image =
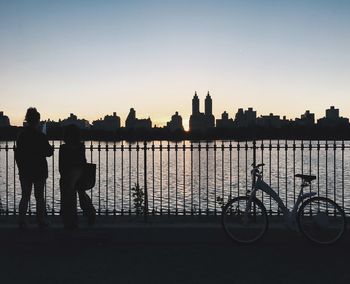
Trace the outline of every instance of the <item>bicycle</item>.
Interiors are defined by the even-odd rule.
[[[266,209],[264,205],[256,196],[257,190],[261,190],[270,196],[275,200],[283,215],[284,221],[288,228],[296,232],[300,232],[309,240],[318,244],[324,245],[331,244],[339,240],[345,232],[346,226],[345,214],[340,206],[330,199],[325,197],[315,196],[318,193],[310,191],[304,194],[304,188],[311,186],[311,182],[316,179],[316,176],[299,174],[294,176],[302,179],[301,188],[297,199],[291,211],[285,205],[279,196],[268,184],[264,182],[262,173],[259,169],[265,165],[261,164],[256,165],[252,164],[253,168],[251,172],[252,178],[252,190],[247,192],[247,196],[239,196],[228,201],[223,208],[222,215],[222,224],[228,236],[234,241],[247,244],[255,242],[262,238],[268,227],[268,218]]]

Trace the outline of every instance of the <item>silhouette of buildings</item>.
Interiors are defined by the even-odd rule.
[[[171,131],[182,131],[184,130],[182,121],[182,117],[179,115],[177,111],[176,111],[174,115],[171,117],[171,121],[169,122],[167,122],[167,124],[166,128]]]
[[[234,126],[234,122],[232,118],[229,118],[228,112],[224,111],[221,116],[221,119],[217,119],[216,122],[216,127],[220,129],[232,129]]]
[[[244,111],[242,108],[239,108],[235,116],[235,120],[234,121],[235,127],[240,128],[246,127],[250,127],[256,125],[257,121],[257,113],[251,107],[247,109],[249,110]]]
[[[88,121],[84,119],[78,119],[77,116],[72,113],[71,113],[69,117],[60,121],[60,125],[63,127],[70,125],[74,125],[78,127],[80,129],[89,129],[90,127],[90,125]]]
[[[126,120],[125,124],[125,128],[128,129],[151,129],[152,127],[152,123],[150,118],[146,119],[140,119],[136,118],[136,111],[133,109],[135,108],[131,108]]]
[[[212,113],[212,100],[210,95],[208,91],[208,93],[205,100],[205,112],[203,113],[200,112],[199,101],[199,99],[196,92],[192,100],[192,114],[190,117],[190,122],[189,120],[190,131],[204,131],[215,127],[215,118],[213,114]]]
[[[8,117],[9,116],[4,115],[3,111],[0,111],[0,127],[6,127],[10,126],[10,121]]]
[[[336,127],[338,126],[349,125],[349,120],[348,118],[340,117],[339,114],[339,109],[337,109],[333,106],[331,106],[329,110],[328,108],[326,111],[326,116],[322,118],[317,121],[318,126],[325,127]]]
[[[281,120],[279,115],[275,115],[272,113],[268,114],[270,115],[263,115],[258,118],[257,119],[257,125],[258,125],[265,128],[280,128],[287,122],[285,117]]]
[[[300,118],[296,118],[294,124],[294,125],[302,127],[310,127],[315,125],[315,114],[310,112],[310,110],[308,110],[303,114],[302,114]]]
[[[116,112],[113,112],[113,115],[107,115],[102,119],[96,120],[92,122],[92,129],[108,131],[112,131],[112,132],[116,131],[121,128],[120,127],[121,123],[120,122],[120,118],[121,117],[117,116]]]

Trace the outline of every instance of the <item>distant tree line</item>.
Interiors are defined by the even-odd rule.
[[[218,140],[222,139],[239,140],[268,139],[308,140],[350,140],[350,126],[346,125],[342,125],[334,127],[321,127],[316,125],[307,127],[303,126],[288,125],[280,128],[266,127],[257,126],[231,129],[225,129],[215,128],[199,131],[186,131],[180,130],[172,131],[166,128],[138,129],[134,129],[120,128],[115,131],[111,131],[91,129],[81,129],[83,140],[118,141],[125,140],[129,141],[160,140],[170,140],[174,141],[187,140]],[[22,127],[12,126],[0,128],[0,140],[15,140]],[[61,140],[64,127],[58,126],[56,127],[51,127],[47,129],[47,135],[50,140]]]

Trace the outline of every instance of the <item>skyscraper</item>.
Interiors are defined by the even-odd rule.
[[[200,111],[199,104],[199,100],[196,91],[192,100],[192,114],[190,117],[190,131],[205,131],[211,128],[214,128],[215,124],[215,119],[212,113],[212,100],[210,95],[208,91],[208,93],[205,100],[205,113],[201,113]]]
[[[192,115],[199,114],[199,99],[196,92],[195,93],[195,94],[192,100]]]
[[[209,91],[208,91],[205,101],[205,115],[208,116],[212,115],[212,101],[211,97],[209,93]]]

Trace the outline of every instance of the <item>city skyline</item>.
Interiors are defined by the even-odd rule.
[[[106,114],[100,117],[89,120],[83,116],[79,117],[74,113],[70,113],[68,117],[55,120],[51,118],[45,118],[41,117],[41,121],[45,122],[60,123],[62,127],[72,123],[83,129],[92,127],[95,129],[103,129],[113,131],[121,127],[132,129],[150,129],[156,127],[162,127],[182,129],[186,131],[193,130],[205,131],[211,128],[225,128],[248,127],[255,125],[260,126],[276,127],[278,128],[293,123],[298,126],[305,126],[320,125],[329,126],[326,119],[332,119],[336,126],[340,120],[341,124],[349,124],[349,117],[343,115],[339,108],[332,106],[324,110],[324,115],[320,117],[316,117],[312,110],[306,109],[304,112],[293,118],[287,118],[284,114],[278,113],[259,114],[252,106],[246,108],[238,107],[236,112],[232,112],[225,110],[218,116],[213,115],[213,100],[209,90],[206,95],[202,97],[195,92],[192,98],[192,111],[189,117],[184,117],[175,109],[162,126],[153,121],[151,116],[145,117],[136,115],[137,111],[135,108],[131,107],[127,116],[122,118],[115,110],[112,115]],[[21,126],[24,124],[18,125],[11,124],[11,118],[2,110],[0,110],[0,127],[4,127],[7,123],[12,126]]]
[[[252,106],[261,114],[278,113],[294,119],[307,109],[313,110],[317,118],[322,117],[325,109],[334,104],[340,108],[344,116],[349,116],[350,112],[348,79],[350,75],[349,1],[191,1],[69,1],[0,1],[0,85],[1,107],[11,118],[12,124],[21,125],[26,108],[35,105],[44,117],[56,120],[72,112],[91,121],[117,110],[122,117],[126,117],[131,104],[143,118],[150,116],[156,125],[165,125],[173,113],[174,104],[185,119],[192,113],[188,101],[195,89],[200,94],[205,94],[209,89],[216,99],[212,113],[218,118],[224,110],[232,113],[237,109],[227,109],[227,105],[247,108]]]

